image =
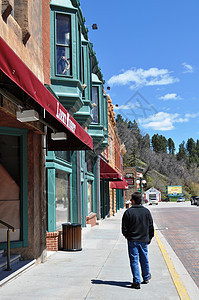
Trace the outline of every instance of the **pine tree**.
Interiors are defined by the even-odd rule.
[[[155,151],[157,153],[163,152],[166,153],[167,151],[167,141],[165,137],[161,135],[155,134],[154,134],[152,138],[152,143],[153,151]]]
[[[172,139],[170,137],[167,142],[169,153],[170,154],[174,155],[175,149],[175,145]]]
[[[187,151],[185,147],[185,141],[183,141],[179,146],[179,152],[177,154],[177,160],[183,160],[184,158],[184,161],[187,157]]]
[[[119,124],[124,122],[124,121],[121,114],[118,114],[116,118],[116,123]]]
[[[196,144],[192,137],[187,140],[186,147],[188,154],[188,165],[190,168],[190,165],[196,163],[198,165],[199,163],[199,159],[197,155],[197,154]]]

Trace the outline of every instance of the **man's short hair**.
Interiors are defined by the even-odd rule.
[[[134,192],[131,197],[131,201],[134,200],[135,204],[141,204],[142,200],[142,194],[138,192]]]

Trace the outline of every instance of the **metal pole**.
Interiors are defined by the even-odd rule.
[[[142,199],[141,203],[143,206],[143,189],[142,182],[142,178],[140,178],[140,190],[142,198],[140,199]]]
[[[11,270],[10,265],[10,232],[8,227],[7,234],[7,267],[6,271],[10,271]]]

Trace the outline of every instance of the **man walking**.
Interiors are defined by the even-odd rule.
[[[147,284],[151,278],[151,274],[149,272],[148,249],[148,244],[150,244],[152,237],[153,239],[154,233],[153,220],[150,212],[148,209],[141,205],[142,201],[142,195],[137,192],[132,194],[131,202],[133,206],[126,210],[123,216],[122,221],[122,233],[127,240],[128,244],[128,250],[130,262],[131,269],[133,276],[133,282],[131,287],[136,289],[140,289],[141,277],[140,278],[139,263],[140,263],[142,274],[143,279],[142,284]]]

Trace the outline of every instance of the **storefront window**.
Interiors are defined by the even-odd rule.
[[[92,102],[93,106],[92,113],[93,123],[99,123],[99,94],[98,87],[92,87]]]
[[[92,188],[92,181],[88,181],[87,184],[88,199],[88,214],[90,214],[93,210],[93,203]]]
[[[81,50],[82,52],[82,83],[85,84],[86,84],[85,80],[85,76],[84,71],[85,73],[84,59],[84,50],[83,46]],[[82,94],[82,98],[85,98],[85,89],[83,89]]]
[[[62,224],[70,221],[70,183],[69,174],[59,170],[56,170],[56,230],[60,229]]]
[[[16,241],[20,240],[21,232],[21,218],[20,213],[21,209],[20,202],[20,197],[21,193],[20,188],[20,136],[4,135],[0,135],[0,181],[1,185],[0,190],[0,220],[5,222],[16,228],[15,232],[10,231],[11,241]],[[0,242],[5,242],[7,239],[7,228],[0,224]]]
[[[93,173],[93,157],[87,153],[87,170],[88,172]]]
[[[57,67],[57,74],[64,75],[71,75],[71,20],[69,15],[60,14],[56,14],[56,47]]]
[[[71,162],[71,152],[69,151],[55,151],[55,155],[56,157],[64,160],[68,162]]]

